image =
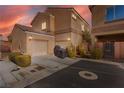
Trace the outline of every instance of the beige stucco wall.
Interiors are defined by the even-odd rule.
[[[104,5],[96,5],[96,6],[92,8],[92,25],[95,26],[99,26],[104,24],[105,22],[106,8],[110,6]]]
[[[61,32],[63,30],[67,29],[71,27],[71,18],[70,13],[72,12],[68,9],[47,9],[46,12],[50,13],[55,16],[55,29],[56,33],[57,31]]]
[[[80,34],[75,33],[71,32],[71,41],[74,46],[77,46],[82,43],[82,35]]]
[[[71,42],[74,46],[78,46],[82,41],[82,35],[77,33],[70,32],[70,33],[57,34],[56,37],[56,44],[59,44],[60,46],[60,42],[64,44],[66,45],[64,46],[68,46]],[[69,39],[71,40],[68,40]]]
[[[55,17],[52,15],[50,15],[50,20],[49,27],[50,25],[49,30],[50,31],[54,33],[55,33]]]
[[[32,22],[32,26],[34,30],[35,29],[37,31],[44,31],[51,32],[49,31],[54,32],[55,28],[54,21],[54,16],[48,13],[38,13]],[[46,22],[46,29],[42,30],[42,22]]]
[[[81,26],[84,25],[84,29],[87,30],[89,30],[90,29],[88,24],[77,15],[76,13],[72,12],[71,13],[70,17],[71,19],[71,29],[75,30],[77,32],[81,33],[82,31],[82,30]],[[76,18],[75,20],[72,16],[72,14],[75,14]]]
[[[70,33],[57,34],[55,35],[55,39],[56,45],[60,45],[61,47],[65,48],[69,45],[70,41],[67,39],[71,38],[71,33],[69,32]]]
[[[124,27],[123,24],[124,26],[124,21],[122,20],[115,20],[111,22],[107,22],[105,19],[106,15],[106,10],[108,7],[112,7],[109,5],[97,5],[95,6],[91,9],[92,13],[92,33],[96,36],[107,35],[111,35],[115,34],[124,33],[123,29],[124,31]]]
[[[58,41],[64,41],[69,40],[67,39],[71,37],[71,33],[64,33],[62,34],[56,34],[55,36],[55,40]]]
[[[70,41],[73,45],[77,46],[78,44],[82,42],[82,32],[83,34],[81,26],[84,25],[84,29],[90,30],[88,29],[90,29],[88,24],[82,19],[81,18],[73,9],[69,9],[55,8],[49,8],[45,11],[49,13],[50,13],[55,16],[55,32],[56,44],[61,44],[59,43],[63,44],[62,43],[66,45],[68,45],[69,44],[67,39],[69,38],[71,39]],[[72,18],[72,15],[73,13],[76,17],[76,19]]]
[[[31,50],[30,51],[31,42],[30,44],[31,40],[29,40],[30,35],[31,36],[33,40],[34,38],[36,40],[47,41],[48,43],[48,54],[52,55],[53,54],[53,50],[55,45],[55,37],[53,36],[41,34],[31,33],[33,32],[27,32],[26,37],[27,47],[27,51],[26,51],[29,55]]]
[[[10,50],[15,51],[27,52],[26,51],[26,36],[25,32],[20,29],[19,28],[15,26],[11,34],[12,38],[12,49]],[[19,48],[20,46],[20,50]]]
[[[65,32],[70,31],[74,31],[75,30],[76,32],[80,31],[79,32],[82,30],[81,27],[82,23],[88,31],[89,29],[89,25],[80,17],[79,16],[73,9],[67,9],[57,8],[53,9],[55,8],[49,8],[51,9],[47,9],[46,12],[50,13],[55,16],[55,29],[56,33],[60,32],[59,33],[66,31],[64,30],[68,30]],[[72,19],[72,15],[73,13],[76,17],[76,21],[73,17]],[[71,30],[72,28],[73,30]]]
[[[120,56],[123,60],[124,58],[124,42],[120,42],[120,52],[121,50]]]
[[[124,42],[115,42],[115,58],[117,59],[121,59],[119,58],[124,59],[124,51],[123,53],[124,49]]]

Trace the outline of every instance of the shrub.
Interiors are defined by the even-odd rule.
[[[25,67],[29,66],[31,63],[31,56],[27,55],[17,55],[19,56],[15,56],[15,62],[18,66]]]
[[[77,57],[76,56],[76,49],[71,43],[71,45],[67,47],[67,51],[68,57],[73,58]]]
[[[22,54],[19,52],[13,52],[9,54],[9,60],[15,63],[15,56],[18,56]]]
[[[86,53],[86,51],[82,43],[81,45],[80,43],[79,47],[78,45],[76,51],[77,49],[77,55],[81,56],[79,57],[84,57]]]
[[[91,58],[96,59],[101,59],[103,56],[102,50],[99,48],[95,48],[91,50]]]

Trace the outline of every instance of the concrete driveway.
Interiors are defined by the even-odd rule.
[[[33,83],[50,75],[62,69],[67,67],[72,64],[78,61],[80,59],[71,59],[69,58],[61,59],[54,56],[50,56],[49,55],[45,56],[38,56],[32,57],[32,62],[31,66],[30,66],[23,68],[17,66],[17,65],[10,61],[4,60],[6,61],[0,61],[0,87],[24,87],[29,85]],[[20,69],[16,71],[11,71],[18,68],[20,68]]]

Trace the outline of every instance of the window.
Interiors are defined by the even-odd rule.
[[[108,21],[112,21],[114,18],[114,7],[109,7],[111,8],[107,8],[106,15],[106,20]]]
[[[81,26],[81,30],[84,31],[85,29],[84,30],[84,25],[82,24]]]
[[[72,13],[72,18],[75,19],[77,18],[75,14]]]
[[[42,30],[46,29],[46,22],[42,22]]]
[[[114,6],[107,8],[106,13],[106,21],[111,21],[115,20],[122,19],[124,18],[124,11],[123,13],[124,9],[124,5],[117,5],[115,6]]]
[[[124,6],[122,5],[118,5],[120,6],[115,6],[115,15],[116,19],[120,19],[124,18]]]

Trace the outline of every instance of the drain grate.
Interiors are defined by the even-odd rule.
[[[21,70],[18,74],[23,77],[25,78],[25,76],[29,75],[29,73],[25,71],[22,72]]]
[[[35,72],[37,71],[35,70],[30,70],[30,72],[34,73]]]
[[[38,66],[33,69],[35,69],[40,71],[41,70],[45,68],[41,66]]]

